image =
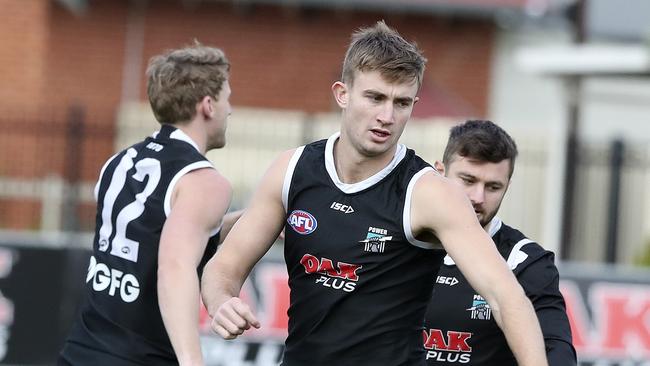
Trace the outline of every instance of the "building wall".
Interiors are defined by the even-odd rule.
[[[194,39],[224,48],[233,63],[234,104],[245,106],[301,110],[309,112],[331,111],[333,107],[329,86],[339,77],[342,57],[352,31],[381,19],[399,30],[405,37],[416,41],[429,59],[424,86],[443,90],[444,94],[457,98],[478,114],[485,113],[492,44],[492,25],[487,22],[408,15],[346,11],[302,10],[292,7],[234,5],[227,2],[203,2],[194,7],[183,6],[181,1],[162,0],[151,3],[142,10],[144,40],[138,77],[142,78],[149,57],[165,49],[191,43]],[[92,116],[91,123],[113,123],[116,110],[122,96],[127,30],[132,14],[137,13],[137,7],[126,0],[93,0],[84,14],[76,15],[52,0],[32,0],[28,1],[0,0],[6,20],[0,26],[4,47],[0,54],[0,63],[4,86],[1,93],[0,109],[16,104],[33,103],[35,97],[49,108],[64,109],[73,102],[85,105]],[[144,83],[140,82],[139,98],[144,98]]]
[[[625,161],[622,169],[618,226],[618,261],[625,263],[635,263],[647,249],[650,242],[650,219],[649,168],[650,125],[649,120],[650,80],[646,77],[628,77],[624,78],[587,78],[583,80],[580,108],[579,134],[581,146],[577,164],[571,248],[568,254],[571,260],[600,262],[605,259],[608,223],[613,214],[609,208],[611,168],[610,163],[610,144],[619,137],[626,145]],[[547,167],[540,178],[543,183],[539,188],[539,195],[533,195],[527,190],[529,199],[542,196],[536,213],[529,217],[537,222],[528,222],[517,210],[512,210],[514,190],[524,189],[516,171],[512,186],[501,209],[506,220],[513,223],[558,255],[562,246],[561,238],[565,159],[568,118],[569,93],[562,78],[528,74],[516,63],[518,50],[523,47],[558,45],[570,43],[570,38],[565,29],[550,30],[533,28],[519,32],[500,32],[496,37],[488,116],[508,130],[519,143],[527,136],[536,136],[546,147],[542,152]],[[535,237],[535,231],[528,228],[537,228],[540,235]]]
[[[0,37],[2,46],[0,50],[0,99],[4,113],[16,112],[32,105],[34,101],[40,99],[45,80],[44,75],[48,37],[48,20],[50,4],[48,0],[32,0],[28,1],[0,0],[0,7],[2,11],[0,17]]]
[[[490,75],[493,25],[487,21],[454,19],[441,17],[347,10],[299,9],[294,6],[246,5],[239,2],[199,2],[191,7],[181,0],[156,0],[139,8],[138,1],[116,0],[89,0],[86,12],[75,14],[55,0],[0,0],[3,11],[0,32],[3,46],[0,52],[0,132],[0,176],[39,179],[49,176],[63,176],[68,183],[94,181],[103,162],[114,150],[115,124],[121,104],[146,100],[144,74],[148,58],[167,49],[192,43],[194,39],[223,48],[232,62],[232,102],[235,107],[248,107],[284,111],[297,111],[310,114],[337,111],[329,87],[339,78],[342,59],[352,31],[382,19],[397,29],[408,39],[416,41],[429,60],[420,101],[415,112],[416,117],[432,117],[421,114],[442,112],[462,118],[483,115],[487,107],[487,91]],[[22,204],[0,198],[0,206],[9,221],[0,219],[0,224],[20,228],[38,226],[33,218],[14,221],[11,207]]]

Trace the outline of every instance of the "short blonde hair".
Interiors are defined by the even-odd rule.
[[[229,78],[230,65],[223,51],[217,48],[204,46],[196,41],[193,46],[168,51],[164,54],[155,56],[151,58],[146,72],[148,77],[147,91],[151,107],[156,119],[161,123],[175,124],[190,121],[196,114],[196,104],[206,96],[217,97],[222,89],[223,83]]]
[[[416,79],[418,87],[421,87],[425,66],[427,61],[415,43],[408,42],[396,31],[387,26],[384,21],[379,21],[373,27],[363,28],[354,33],[343,63],[342,81],[352,85],[356,71],[378,71],[388,82],[410,82]]]

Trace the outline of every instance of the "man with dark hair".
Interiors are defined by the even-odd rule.
[[[87,289],[84,303],[58,360],[59,365],[121,366],[152,365],[203,365],[198,327],[200,301],[199,276],[203,265],[215,251],[220,235],[224,236],[237,214],[224,218],[231,199],[231,185],[204,156],[208,150],[224,147],[227,118],[231,114],[229,76],[230,64],[221,49],[197,45],[174,50],[152,58],[147,71],[148,79],[147,91],[154,115],[161,124],[160,130],[144,140],[114,155],[103,166],[94,192],[97,203],[96,228],[92,254],[86,278]]]
[[[435,162],[436,168],[452,181],[462,187],[470,200],[481,226],[490,234],[499,252],[515,275],[534,307],[543,333],[549,365],[576,365],[576,355],[572,343],[571,332],[563,297],[559,290],[559,274],[554,262],[554,254],[524,236],[521,232],[505,224],[496,216],[511,180],[518,151],[514,141],[502,128],[489,121],[471,120],[451,128],[449,139],[441,162]],[[436,278],[433,297],[426,313],[424,342],[428,365],[518,365],[503,334],[493,319],[490,306],[471,286],[455,264],[453,259],[447,256]]]
[[[421,339],[424,314],[433,286],[431,279],[438,270],[446,250],[460,265],[479,292],[501,311],[494,316],[504,330],[521,365],[546,365],[541,334],[532,306],[487,235],[479,225],[464,193],[398,141],[412,112],[423,77],[426,60],[417,47],[382,22],[354,33],[344,60],[342,78],[331,85],[334,99],[342,110],[340,131],[330,137],[286,152],[273,162],[253,196],[248,207],[219,250],[206,266],[202,283],[202,294],[212,321],[213,330],[227,340],[235,338],[251,327],[260,327],[260,323],[248,305],[238,297],[243,283],[253,266],[271,246],[281,230],[285,228],[285,261],[288,269],[290,292],[289,321],[282,366],[357,365],[407,366],[426,365]]]

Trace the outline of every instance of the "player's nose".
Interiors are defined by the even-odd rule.
[[[476,206],[476,205],[480,205],[484,203],[485,199],[485,191],[484,187],[480,184],[475,184],[469,189],[468,196],[472,204]]]

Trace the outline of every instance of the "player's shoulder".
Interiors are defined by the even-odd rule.
[[[524,235],[521,231],[501,222],[497,232],[492,237],[499,251],[507,262],[510,268],[514,271],[521,271],[527,267],[539,262],[549,262],[553,263],[554,259],[554,253],[543,248],[540,244]]]
[[[404,175],[409,179],[414,176],[418,174],[428,173],[437,176],[441,176],[441,174],[428,162],[416,154],[415,151],[405,146],[404,147],[402,161],[400,162],[400,166]]]
[[[417,179],[414,185],[412,202],[418,202],[427,203],[429,209],[440,208],[442,211],[459,208],[457,202],[469,202],[463,189],[445,177],[432,167],[427,166],[421,168],[414,178]],[[437,205],[431,208],[430,202],[445,202],[445,205]],[[455,203],[450,205],[451,201]],[[450,210],[449,214],[453,213]]]
[[[269,189],[274,192],[278,187],[282,189],[287,178],[287,175],[292,175],[297,168],[298,162],[302,156],[305,146],[299,146],[301,147],[285,150],[276,156],[267,169],[258,187],[264,190]]]
[[[491,229],[493,230],[492,237],[498,247],[508,251],[516,247],[525,248],[529,251],[544,251],[543,247],[534,240],[529,238],[519,230],[501,221],[496,216],[491,225],[492,225]]]
[[[202,200],[208,201],[216,199],[216,196],[222,196],[216,192],[225,193],[228,197],[232,190],[231,182],[224,176],[211,166],[206,166],[206,167],[193,170],[183,175],[180,179],[175,190],[182,190],[187,192],[194,196],[201,197]]]
[[[304,145],[304,148],[308,150],[324,150],[327,144],[328,140],[329,139],[320,139]]]
[[[316,165],[321,164],[325,160],[327,155],[333,154],[334,136],[329,137],[331,138],[325,139],[317,140],[291,150],[295,157],[294,159],[300,158],[304,164],[311,165]]]
[[[429,162],[424,159],[419,155],[417,153],[415,150],[405,146],[406,150],[405,155],[408,156],[414,161],[421,164],[428,166],[433,166]]]
[[[270,167],[271,170],[286,170],[288,166],[295,165],[297,161],[303,154],[306,146],[300,146],[300,147],[289,149],[282,152],[277,155],[272,163]]]
[[[178,171],[186,172],[195,169],[196,164],[208,166],[213,164],[199,150],[196,144],[188,138],[171,138],[163,136],[161,137],[159,132],[154,134],[135,144],[124,150],[125,151],[133,150],[133,160],[154,159],[160,162],[166,172],[174,174]]]

